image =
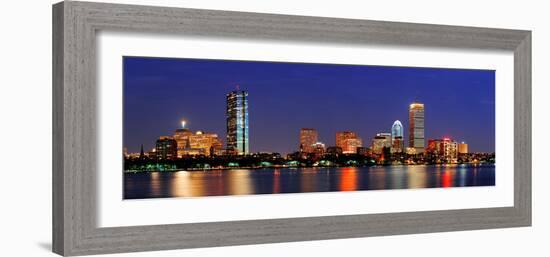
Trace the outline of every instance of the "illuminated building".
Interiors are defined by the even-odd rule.
[[[448,138],[441,139],[430,139],[428,142],[428,146],[425,151],[429,154],[435,155],[439,161],[446,163],[456,163],[458,156],[458,143]]]
[[[186,128],[180,128],[182,129],[177,129],[174,134],[174,139],[176,140],[177,144],[177,157],[181,157],[187,154],[186,153],[185,149],[187,149],[191,148],[190,146],[189,137],[193,135],[192,131]],[[184,122],[182,122],[183,126]]]
[[[381,154],[383,150],[383,148],[390,148],[392,145],[391,141],[392,137],[393,136],[389,133],[379,133],[373,138],[372,143],[372,152],[376,154]]]
[[[468,154],[468,144],[464,142],[462,142],[458,144],[458,153],[461,154]]]
[[[184,128],[180,129],[177,129],[174,134],[174,138],[177,143],[177,156],[181,158],[182,157],[188,155],[215,155],[219,153],[223,147],[222,143],[217,134],[211,133],[205,133],[201,131],[194,133],[191,130]],[[184,122],[181,123],[184,125]]]
[[[227,149],[232,152],[240,155],[249,153],[249,135],[248,112],[248,93],[245,91],[232,91],[226,95],[227,104],[226,109],[227,133]]]
[[[139,159],[140,153],[129,153],[129,157],[127,158],[134,159]]]
[[[406,154],[411,155],[415,155],[416,153],[416,149],[412,147],[407,147],[405,150]]]
[[[312,153],[314,154],[315,158],[320,158],[324,156],[325,152],[325,144],[321,142],[315,142],[312,146],[313,150]]]
[[[151,148],[153,149],[147,153],[148,158],[154,160],[157,158],[156,153],[156,147],[153,147],[155,148]]]
[[[189,143],[190,149],[194,149],[193,152],[196,153],[197,149],[200,154],[209,155],[213,155],[222,148],[222,142],[218,139],[218,135],[213,133],[205,133],[201,131],[197,131],[197,132],[189,137]]]
[[[177,156],[177,142],[171,137],[165,136],[161,136],[156,142],[156,155],[157,159],[162,160],[172,160],[176,158]]]
[[[302,128],[300,131],[300,151],[302,152],[309,153],[313,153],[315,149],[314,148],[314,144],[316,144],[318,139],[318,134],[316,130],[315,129],[307,128]]]
[[[425,139],[424,135],[425,131],[424,123],[425,117],[425,113],[424,104],[416,102],[409,105],[409,147],[415,148],[417,154],[424,152],[425,143]]]
[[[402,153],[404,150],[404,142],[403,137],[398,137],[400,136],[393,138],[392,142],[391,151],[393,153]]]
[[[391,130],[391,151],[394,152],[403,152],[404,147],[403,136],[403,126],[399,120],[396,120],[393,124]]]
[[[357,153],[357,149],[358,147],[362,147],[362,139],[354,132],[348,131],[345,131],[341,132],[337,132],[336,135],[336,146],[341,148],[343,153],[346,154]]]

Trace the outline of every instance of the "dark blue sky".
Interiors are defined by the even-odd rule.
[[[399,119],[404,126],[405,138],[408,138],[408,105],[415,100],[425,103],[425,127],[426,139],[448,137],[469,143],[470,151],[494,152],[495,130],[495,72],[491,70],[475,70],[318,64],[159,58],[124,57],[124,144],[130,152],[138,152],[142,143],[147,151],[152,148],[156,139],[162,135],[172,135],[174,130],[180,127],[180,119],[186,119],[190,129],[217,133],[225,141],[225,94],[238,86],[249,93],[250,148],[252,152],[267,151],[286,153],[298,150],[299,129],[303,127],[317,128],[319,135],[319,140],[330,146],[335,144],[335,132],[349,130],[357,132],[363,138],[363,144],[369,146],[373,136],[380,132],[389,132],[394,121]]]

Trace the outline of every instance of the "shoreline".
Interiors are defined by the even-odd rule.
[[[448,167],[465,166],[495,166],[495,163],[461,163],[459,164],[403,164],[383,165],[361,166],[271,166],[237,167],[224,167],[206,168],[184,169],[178,169],[156,170],[124,170],[122,174],[149,173],[155,173],[159,172],[164,173],[171,173],[184,171],[189,172],[198,172],[217,171],[244,170],[250,170],[273,169],[301,169],[324,168],[362,168],[381,167],[404,166],[439,166],[443,167],[450,166]]]

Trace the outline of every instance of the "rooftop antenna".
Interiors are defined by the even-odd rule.
[[[240,89],[240,87],[237,83],[236,88],[236,90],[239,91]]]

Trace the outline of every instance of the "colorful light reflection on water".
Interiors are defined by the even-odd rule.
[[[455,165],[453,166],[405,166],[318,168],[247,169],[196,171],[129,173],[124,173],[124,199],[131,199],[211,196],[265,194],[346,191],[369,190],[460,187],[477,186],[495,186],[495,165]]]

